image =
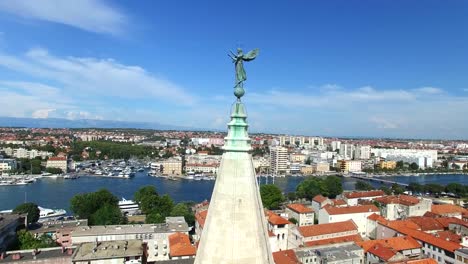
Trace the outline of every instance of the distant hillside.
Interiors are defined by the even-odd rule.
[[[154,122],[135,122],[123,121],[101,120],[83,119],[73,120],[58,118],[27,118],[5,117],[0,117],[0,127],[16,127],[39,128],[128,128],[145,129],[168,130],[195,130],[192,128],[162,124]]]

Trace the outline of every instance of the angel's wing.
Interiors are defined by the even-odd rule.
[[[243,56],[243,60],[248,61],[255,59],[259,52],[259,51],[258,47],[257,49],[252,50]]]

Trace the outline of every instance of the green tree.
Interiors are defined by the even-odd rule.
[[[70,208],[75,215],[80,218],[88,219],[90,225],[95,225],[100,223],[113,224],[120,224],[125,221],[125,217],[115,217],[118,215],[117,212],[121,215],[118,205],[118,199],[111,193],[105,189],[101,189],[95,192],[75,195],[70,201],[71,205]]]
[[[445,191],[451,193],[461,196],[465,196],[465,186],[459,183],[450,183],[445,187]]]
[[[298,222],[297,219],[296,219],[292,217],[288,219],[288,221],[296,225],[297,225]]]
[[[305,162],[305,164],[310,165],[311,163],[311,159],[309,156]]]
[[[308,178],[297,185],[296,189],[297,197],[301,198],[305,198],[310,200],[314,197],[319,194],[321,194],[325,196],[328,195],[328,194],[324,187],[324,184],[322,184],[322,180],[316,177],[310,177],[312,178]]]
[[[265,185],[261,185],[260,188],[260,192],[263,205],[265,207],[269,209],[278,209],[283,201],[284,201],[284,197],[281,191],[276,185],[272,184],[269,184]]]
[[[391,195],[392,194],[392,190],[386,186],[382,186],[381,185],[380,190],[385,191],[383,192],[387,195]]]
[[[336,176],[327,176],[324,181],[325,187],[328,192],[328,197],[331,198],[335,198],[335,197],[343,192],[342,183],[341,178],[340,178]]]
[[[397,161],[396,164],[396,168],[399,169],[403,169],[404,167],[404,162],[400,160],[401,161]]]
[[[119,208],[119,207],[114,206],[109,204],[105,204],[105,205],[101,207],[95,212],[91,215],[91,222],[95,225],[107,225],[120,224],[124,224],[126,221],[125,217],[122,214]]]
[[[393,183],[391,187],[391,189],[393,193],[393,194],[398,195],[404,193],[405,190],[399,185],[395,183]]]
[[[366,191],[374,189],[372,185],[369,183],[362,181],[357,181],[355,184],[355,189],[357,190],[361,190]]]
[[[27,220],[28,224],[34,223],[38,221],[40,215],[40,211],[37,205],[33,203],[23,203],[15,208],[13,211],[15,213],[27,214]]]
[[[178,204],[174,206],[170,214],[172,216],[183,216],[185,220],[189,225],[189,226],[193,226],[195,223],[195,217],[193,213],[187,204],[183,203],[178,203]]]
[[[413,170],[418,170],[419,168],[418,164],[414,162],[410,164],[410,169]]]
[[[62,169],[58,168],[54,168],[50,167],[48,168],[46,168],[46,172],[53,174],[61,174],[63,173]]]
[[[141,203],[144,197],[153,195],[158,196],[158,194],[155,187],[151,185],[147,185],[149,186],[144,186],[135,192],[134,197],[134,201],[138,203]]]
[[[164,223],[165,221],[165,216],[164,216],[160,213],[155,210],[154,210],[145,215],[146,216],[145,223],[149,224],[160,223]]]
[[[19,230],[17,234],[20,249],[22,250],[29,249],[35,249],[51,247],[57,246],[57,243],[50,237],[44,234],[36,239],[34,235],[26,230]]]
[[[288,192],[286,196],[289,201],[293,201],[297,199],[297,195],[296,192]]]
[[[408,190],[411,190],[409,191],[420,193],[424,191],[424,186],[420,184],[415,182],[410,182],[408,186]]]
[[[428,192],[432,194],[438,194],[444,191],[445,189],[445,187],[439,184],[431,183],[429,184],[427,184],[424,186],[425,192]]]

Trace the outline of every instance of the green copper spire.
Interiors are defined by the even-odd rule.
[[[225,140],[225,144],[222,148],[227,151],[243,152],[247,152],[251,150],[250,139],[248,136],[248,125],[246,121],[247,116],[244,105],[239,99],[232,105],[231,116],[231,120],[228,124],[228,134]]]

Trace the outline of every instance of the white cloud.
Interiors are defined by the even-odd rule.
[[[98,96],[128,98],[134,99],[137,98],[154,99],[160,101],[166,101],[177,102],[184,105],[192,105],[196,100],[196,98],[177,85],[164,78],[156,76],[148,72],[143,68],[139,66],[124,65],[110,58],[106,59],[75,57],[57,57],[49,54],[47,50],[41,49],[31,49],[23,56],[13,56],[0,54],[0,65],[10,69],[30,75],[31,77],[45,79],[57,83],[65,93],[72,93],[76,96]]]
[[[398,128],[398,124],[385,118],[381,117],[371,117],[369,121],[377,125],[377,128],[382,129],[394,129]]]
[[[39,110],[35,110],[32,114],[32,117],[35,118],[48,118],[50,113],[55,111],[57,109],[37,109]]]
[[[79,28],[88,31],[100,33],[117,34],[122,33],[128,19],[122,12],[100,0],[82,0],[74,1],[52,0],[36,0],[32,1],[26,0],[16,0],[12,1],[0,1],[0,10],[9,13],[28,19],[35,19],[47,21],[66,25]]]
[[[415,92],[417,92],[429,94],[438,94],[443,93],[443,90],[439,88],[433,87],[421,87],[423,88],[414,89]]]

